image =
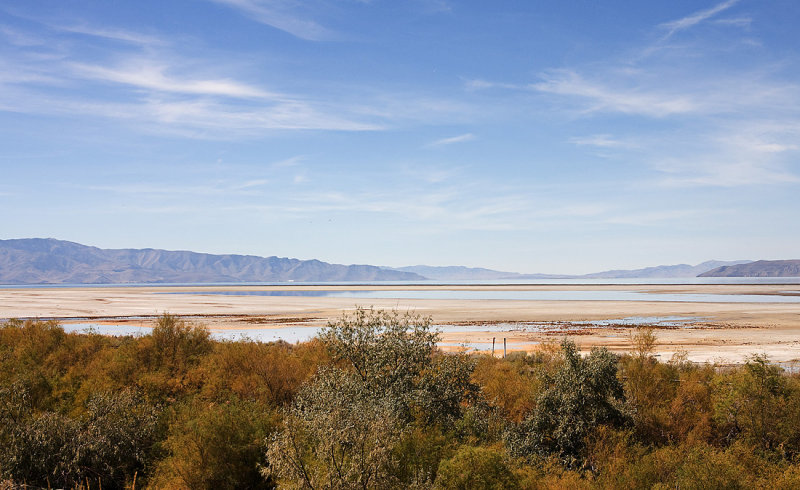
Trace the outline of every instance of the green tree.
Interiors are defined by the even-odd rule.
[[[565,339],[561,345],[563,361],[559,369],[553,375],[545,374],[544,384],[545,388],[539,396],[534,412],[509,434],[508,442],[513,452],[522,455],[556,456],[569,467],[581,462],[587,437],[600,425],[620,427],[628,421],[623,409],[624,401],[623,387],[617,377],[617,358],[605,349],[594,348],[588,356],[582,358],[574,342]]]
[[[265,464],[264,453],[264,442],[277,427],[278,414],[254,402],[234,399],[225,403],[211,404],[196,400],[180,407],[170,424],[168,435],[162,445],[168,455],[157,464],[154,487],[181,488],[207,488],[224,489],[245,488],[256,489],[273,487],[273,482],[262,477],[259,469]]]
[[[729,441],[738,436],[744,437],[749,441],[767,450],[772,450],[785,443],[797,428],[787,425],[788,421],[792,426],[794,421],[788,418],[790,394],[781,368],[770,363],[766,355],[755,355],[748,360],[743,368],[717,385],[718,398],[715,408],[716,421],[726,429]]]
[[[344,316],[336,322],[329,323],[326,329],[320,334],[320,338],[328,347],[335,362],[354,374],[377,399],[385,399],[391,402],[400,418],[409,419],[415,415],[423,419],[425,423],[451,423],[460,417],[463,401],[474,399],[478,392],[478,387],[470,380],[475,364],[467,355],[434,355],[439,334],[431,329],[431,319],[408,313],[402,314],[396,311],[375,310],[358,308],[351,316]]]
[[[471,380],[473,364],[466,356],[435,355],[435,345],[438,335],[430,329],[431,319],[394,312],[359,309],[354,313],[329,324],[319,337],[330,349],[334,366],[322,369],[299,392],[287,414],[283,431],[271,444],[268,452],[269,474],[275,475],[282,485],[317,488],[375,488],[404,487],[434,475],[441,452],[418,459],[398,453],[400,446],[413,449],[418,438],[405,436],[419,428],[452,427],[461,416],[464,403],[478,392]],[[431,463],[433,468],[421,468]]]
[[[390,466],[392,450],[400,439],[403,429],[391,398],[376,396],[360,377],[335,368],[320,370],[313,381],[302,388],[287,415],[284,429],[271,443],[267,455],[269,466],[263,473],[267,476],[275,476],[282,487],[293,488],[385,488],[400,487],[391,475]]]
[[[507,457],[502,450],[489,447],[480,447],[464,446],[459,449],[453,457],[440,463],[435,488],[444,489],[462,489],[466,490],[515,489],[520,487],[518,480],[509,467],[506,461]]]
[[[73,418],[50,410],[3,426],[4,443],[0,451],[0,467],[7,477],[43,486],[60,485],[72,487],[89,478],[107,488],[123,488],[132,476],[147,466],[152,447],[156,440],[160,408],[145,401],[135,390],[127,389],[120,392],[98,394],[89,401],[84,417]]]

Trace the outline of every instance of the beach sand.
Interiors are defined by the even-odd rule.
[[[95,323],[143,326],[152,326],[155,317],[166,312],[187,317],[214,330],[275,328],[289,325],[314,327],[321,326],[360,306],[408,311],[431,317],[436,325],[451,325],[443,338],[445,349],[455,349],[460,341],[490,343],[495,336],[498,353],[502,351],[502,339],[507,338],[509,350],[535,350],[541,343],[557,341],[569,334],[583,349],[601,345],[620,352],[630,349],[632,326],[561,325],[557,322],[586,322],[634,317],[686,317],[691,320],[679,326],[658,327],[656,353],[666,361],[676,352],[685,350],[690,360],[700,362],[738,363],[755,353],[766,353],[773,361],[785,363],[800,359],[800,303],[746,303],[725,301],[726,294],[755,294],[800,295],[800,286],[795,285],[484,285],[334,286],[207,286],[173,287],[168,286],[36,288],[0,289],[0,318],[53,318],[65,323],[90,320]],[[356,290],[577,291],[635,291],[657,294],[714,294],[716,302],[646,301],[608,301],[464,299],[364,299],[333,297],[235,295],[207,294],[220,291],[238,292],[291,291],[335,290],[350,291]],[[540,331],[515,331],[515,325],[526,322],[546,322],[554,324]],[[480,331],[480,324],[498,328],[499,323],[507,331]],[[458,331],[457,325],[469,325],[463,332]]]

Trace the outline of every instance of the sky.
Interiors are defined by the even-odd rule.
[[[527,273],[586,273],[609,269],[721,260],[800,258],[800,7],[795,0],[668,1],[664,2],[578,0],[569,2],[415,0],[326,0],[0,1],[0,238],[51,237],[106,248],[153,248],[290,257],[378,265],[464,265]]]

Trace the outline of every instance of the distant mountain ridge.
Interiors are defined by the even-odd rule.
[[[717,267],[748,263],[746,260],[734,261],[722,261],[712,260],[695,265],[684,264],[666,265],[630,270],[611,270],[581,275],[533,274],[526,274],[460,266],[434,266],[420,265],[395,268],[388,268],[393,270],[413,272],[433,280],[445,281],[494,280],[559,279],[597,279],[606,278],[610,279],[629,278],[692,278]]]
[[[541,274],[522,274],[514,272],[499,271],[483,268],[474,268],[462,266],[437,266],[417,265],[395,268],[388,268],[386,269],[415,273],[433,280],[443,281],[448,280],[464,281],[477,280],[534,279],[542,279],[565,278],[572,276]]]
[[[719,267],[701,274],[700,277],[800,277],[800,260],[760,260],[744,264],[732,265]]]
[[[160,283],[257,282],[302,281],[313,282],[354,281],[418,281],[426,278],[412,272],[392,271],[369,265],[337,265],[315,260],[303,260],[275,257],[262,257],[247,255],[217,255],[183,251],[172,251],[153,249],[102,249],[62,240],[33,238],[25,239],[0,240],[0,284],[71,284]]]
[[[740,264],[744,264],[750,262],[745,260],[735,261],[723,261],[711,260],[693,266],[688,264],[664,265],[632,270],[613,270],[583,275],[579,277],[586,278],[668,278],[695,277],[708,271],[723,266],[728,266]]]
[[[777,274],[800,276],[800,261],[708,261],[694,266],[686,264],[667,265],[631,270],[613,270],[581,275],[527,274],[461,266],[430,266],[422,265],[394,268],[365,265],[339,265],[320,261],[246,255],[218,255],[184,251],[171,251],[155,249],[102,249],[63,240],[32,238],[0,240],[0,284],[101,284],[148,283],[281,282],[426,281],[477,281],[558,279],[645,278],[713,277],[709,271],[722,275],[748,274],[766,276]],[[736,268],[760,263],[781,264],[781,270],[741,269]]]

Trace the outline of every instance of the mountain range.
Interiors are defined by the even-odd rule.
[[[47,283],[78,284],[259,282],[303,281],[308,282],[361,281],[415,281],[426,279],[412,272],[394,271],[368,265],[338,265],[315,260],[303,260],[275,257],[261,257],[246,255],[216,255],[184,251],[170,251],[154,249],[102,249],[67,241],[34,238],[24,239],[0,240],[0,284],[34,284]]]
[[[762,260],[743,264],[723,266],[714,269],[701,274],[700,277],[800,277],[800,260],[773,260],[771,261]]]
[[[666,278],[695,277],[800,275],[800,261],[709,261],[694,265],[683,264],[658,266],[632,270],[613,270],[582,275],[529,274],[459,266],[432,266],[422,265],[394,268],[369,265],[342,265],[313,260],[245,255],[220,255],[183,251],[171,251],[155,249],[104,249],[56,239],[29,238],[0,240],[0,284],[79,284],[158,283],[317,282],[394,281],[452,281],[629,278]]]
[[[495,280],[556,279],[647,278],[668,278],[695,277],[703,273],[719,267],[746,263],[750,261],[722,261],[712,260],[695,265],[684,264],[672,265],[666,265],[630,270],[611,270],[581,275],[527,274],[499,271],[482,268],[471,268],[460,266],[446,266],[440,267],[421,265],[396,268],[391,270],[412,272],[433,280],[444,281]]]

